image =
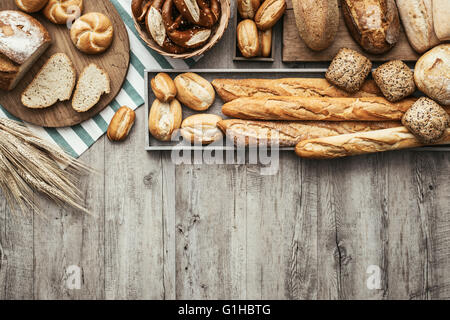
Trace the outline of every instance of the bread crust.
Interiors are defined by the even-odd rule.
[[[300,36],[308,47],[313,50],[318,51],[326,49],[333,43],[339,27],[339,9],[337,0],[292,0],[296,23]]]
[[[81,51],[88,54],[98,54],[107,50],[110,46],[114,37],[114,29],[110,19],[104,14],[96,12],[91,12],[82,16],[74,22],[70,31],[71,40],[76,47]]]
[[[225,103],[243,97],[283,96],[316,97],[369,97],[382,96],[381,92],[373,80],[366,80],[360,90],[352,94],[338,88],[329,83],[327,80],[318,78],[284,78],[280,79],[216,79],[211,82],[217,93]]]
[[[360,44],[363,49],[372,54],[381,54],[391,49],[398,41],[400,33],[400,24],[398,10],[394,0],[342,0],[342,8],[344,19],[349,30],[354,39]]]
[[[287,97],[240,98],[227,103],[222,108],[222,112],[229,117],[251,120],[319,120],[342,121],[348,120],[359,121],[371,121],[400,120],[404,113],[405,113],[417,99],[406,99],[396,103],[392,103],[381,97],[351,98],[305,98],[291,96]]]
[[[414,79],[418,88],[428,96],[442,105],[449,106],[450,104],[450,44],[442,44],[432,49],[426,53],[417,61],[414,72]]]
[[[49,0],[46,6],[43,11],[43,13],[49,21],[55,24],[65,24],[70,20],[74,21],[76,18],[76,13],[71,10],[74,7],[78,7],[80,15],[84,7],[83,0]]]
[[[450,40],[450,1],[446,0],[432,0],[433,4],[433,12],[434,26],[435,32],[440,41],[446,41]]]
[[[40,11],[48,2],[48,0],[15,0],[16,5],[23,11],[29,13],[34,13]]]
[[[415,51],[422,53],[438,44],[440,42],[435,33],[433,19],[432,0],[396,0],[401,20],[409,42]]]
[[[321,138],[302,141],[298,143],[295,149],[297,155],[304,158],[319,159],[328,159],[365,154],[379,152],[419,147],[423,145],[406,127],[400,127],[381,130],[341,135],[330,137]],[[450,129],[447,129],[447,134],[446,138],[437,144],[450,144]]]
[[[401,126],[401,122],[393,121],[370,122],[358,121],[360,122],[352,121],[335,122],[327,121],[257,121],[234,119],[221,120],[217,125],[227,136],[231,140],[238,146],[249,146],[262,144],[266,145],[275,144],[281,147],[293,147],[299,142],[304,140],[350,133],[382,129]]]

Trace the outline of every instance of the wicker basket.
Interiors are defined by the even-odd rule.
[[[163,51],[161,47],[156,43],[143,25],[139,24],[133,15],[134,24],[141,38],[149,47],[162,55],[173,58],[181,59],[185,59],[201,55],[210,49],[220,40],[224,33],[228,25],[229,20],[230,16],[230,5],[229,0],[220,0],[221,8],[221,15],[219,20],[217,24],[213,27],[212,31],[212,35],[206,44],[202,47],[186,53],[180,54],[174,54]]]

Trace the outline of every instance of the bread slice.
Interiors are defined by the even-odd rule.
[[[100,68],[95,64],[91,64],[85,68],[80,76],[75,92],[72,102],[72,106],[75,111],[80,112],[86,112],[99,102],[100,98],[104,93],[109,94],[110,92],[110,80],[109,76],[106,71]]]
[[[76,72],[72,62],[66,54],[62,53],[57,53],[51,56],[30,84],[22,94],[21,99],[22,103],[27,107],[35,109],[50,107],[58,101],[64,101],[70,99],[76,80]]]

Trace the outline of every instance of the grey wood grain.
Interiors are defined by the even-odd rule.
[[[329,161],[302,160],[291,153],[280,153],[280,170],[273,176],[260,175],[261,166],[249,163],[221,165],[173,164],[170,153],[144,151],[144,108],[137,109],[137,123],[130,136],[124,143],[114,144],[103,137],[81,159],[100,170],[101,176],[92,175],[83,180],[82,188],[94,217],[63,210],[43,199],[41,203],[48,218],[44,220],[31,214],[23,216],[7,209],[4,198],[0,196],[0,299],[237,299],[449,299],[450,293],[450,155],[446,153],[404,151]],[[231,25],[221,42],[196,63],[195,68],[269,68],[304,67],[304,64],[281,64],[281,46],[277,46],[276,63],[231,62],[231,56],[234,31]],[[75,264],[82,269],[82,285],[80,290],[68,290],[66,268]],[[370,289],[367,285],[369,266],[378,266],[380,270],[380,289]]]

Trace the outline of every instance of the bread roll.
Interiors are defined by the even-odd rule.
[[[212,84],[223,101],[228,102],[241,97],[287,96],[312,97],[367,97],[382,96],[381,92],[373,80],[366,80],[360,90],[352,94],[346,92],[330,84],[327,80],[318,78],[283,78],[281,79],[217,79],[213,80]]]
[[[435,32],[439,40],[446,41],[450,40],[450,0],[432,0],[433,4],[433,12],[434,26]]]
[[[83,0],[49,0],[46,7],[44,8],[43,13],[50,22],[57,24],[65,24],[68,22],[73,22],[77,18],[77,14],[80,14],[83,10]]]
[[[215,97],[215,92],[211,84],[207,80],[200,76],[194,73],[184,73],[177,76],[174,80],[175,85],[177,89],[177,97],[181,103],[194,110],[198,111],[202,111],[206,110],[214,103]]]
[[[170,102],[163,103],[158,100],[154,101],[151,107],[149,115],[149,130],[153,137],[161,141],[170,141],[174,131],[180,128],[181,123],[182,119],[182,111],[180,103],[175,98]]]
[[[432,49],[422,56],[417,62],[415,67],[414,76],[415,82],[418,88],[428,96],[443,105],[450,106],[450,44],[443,44]]]
[[[191,116],[187,118],[182,122],[181,129],[181,133],[184,138],[188,141],[194,144],[198,144],[205,145],[213,143],[215,141],[219,140],[223,137],[222,133],[218,127],[217,128],[217,123],[223,119],[219,116],[214,114],[197,114]]]
[[[363,121],[400,120],[403,115],[415,101],[415,99],[406,99],[396,103],[392,103],[381,97],[355,98],[304,98],[291,96],[289,97],[272,97],[250,98],[240,98],[227,103],[222,108],[222,112],[229,117],[252,120],[319,120],[342,121],[348,120]]]
[[[167,102],[173,100],[177,94],[177,92],[174,81],[170,77],[167,73],[158,73],[155,77],[151,79],[151,87],[157,99],[163,102]]]
[[[328,48],[333,42],[337,33],[339,25],[339,9],[337,0],[293,0],[293,6],[296,23],[300,36],[308,47],[313,50],[318,51]]]
[[[397,0],[397,4],[401,20],[410,44],[417,52],[422,53],[435,46],[440,42],[435,33],[434,28],[433,19],[432,0]]]
[[[414,75],[410,68],[405,63],[400,60],[393,60],[385,63],[372,72],[373,77],[375,81],[385,97],[391,102],[395,102],[405,98],[413,94],[416,90],[414,79]]]
[[[266,30],[272,28],[283,15],[286,9],[287,5],[285,0],[265,0],[256,13],[254,20],[259,30],[265,31]]]
[[[299,142],[303,140],[364,131],[369,131],[401,126],[401,122],[393,121],[372,122],[354,121],[333,122],[327,121],[255,121],[235,119],[229,119],[218,122],[218,126],[227,136],[231,140],[238,146],[253,146],[261,144],[266,145],[275,144],[281,147],[293,147]]]
[[[239,13],[243,20],[244,19],[253,19],[260,5],[260,0],[237,0],[237,4]]]
[[[71,39],[75,46],[81,51],[88,54],[97,54],[106,51],[110,46],[113,40],[114,34],[114,28],[109,18],[104,14],[96,12],[90,12],[77,19],[70,30]]]
[[[15,0],[16,5],[20,8],[19,9],[23,11],[28,13],[32,13],[40,11],[48,2],[48,0]]]
[[[348,134],[302,141],[296,146],[295,151],[297,155],[304,158],[321,159],[327,159],[350,156],[410,148],[423,146],[406,127],[399,127],[381,130],[358,133]],[[447,134],[446,138],[437,144],[450,144],[450,129],[447,129]]]
[[[272,29],[269,29],[265,31],[258,31],[259,41],[259,56],[265,57],[269,57],[271,55],[272,47]]]
[[[257,27],[254,21],[249,19],[247,19],[240,22],[237,27],[237,41],[239,49],[241,53],[244,57],[249,58],[257,56],[260,50],[260,45],[258,31]]]
[[[361,46],[365,50],[373,54],[381,54],[391,49],[398,41],[400,33],[400,25],[397,7],[394,0],[342,0],[342,7],[344,19],[350,32],[353,37]]]

